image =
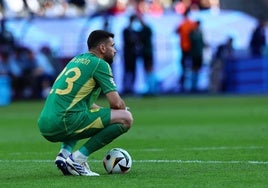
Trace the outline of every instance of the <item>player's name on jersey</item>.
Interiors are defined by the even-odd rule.
[[[79,58],[75,58],[71,61],[74,63],[78,63],[87,65],[91,62],[90,61],[89,59]]]

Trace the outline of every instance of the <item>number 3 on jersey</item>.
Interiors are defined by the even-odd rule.
[[[73,83],[81,76],[81,72],[79,68],[75,67],[76,68],[72,68],[66,71],[66,67],[57,78],[55,81],[56,83],[63,75],[66,76],[65,82],[67,83],[67,87],[65,88],[60,89],[56,89],[55,92],[56,94],[63,95],[70,93],[73,87]],[[50,93],[52,93],[54,90],[53,88]],[[72,74],[73,73],[75,74]]]

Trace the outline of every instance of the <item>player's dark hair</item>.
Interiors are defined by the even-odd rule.
[[[106,31],[104,30],[95,30],[91,32],[87,40],[87,45],[89,50],[93,48],[98,46],[101,42],[106,42],[106,39],[107,41],[110,37],[113,38],[114,38],[114,34]]]

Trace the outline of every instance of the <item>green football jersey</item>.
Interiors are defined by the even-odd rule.
[[[107,62],[90,53],[85,53],[75,57],[68,63],[64,69],[59,75],[55,81],[49,94],[47,98],[43,109],[40,115],[38,123],[40,129],[44,134],[50,132],[52,127],[58,126],[60,131],[62,123],[64,125],[65,116],[70,115],[70,114],[79,116],[80,112],[88,111],[90,106],[95,102],[99,95],[101,91],[105,94],[112,91],[117,91],[117,89],[110,66]]]

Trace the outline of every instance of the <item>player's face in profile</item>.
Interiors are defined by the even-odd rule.
[[[114,46],[115,44],[113,40],[113,38],[109,38],[109,40],[105,43],[106,51],[105,55],[104,56],[104,60],[110,64],[114,63],[113,62],[113,59],[116,53],[115,46]]]

